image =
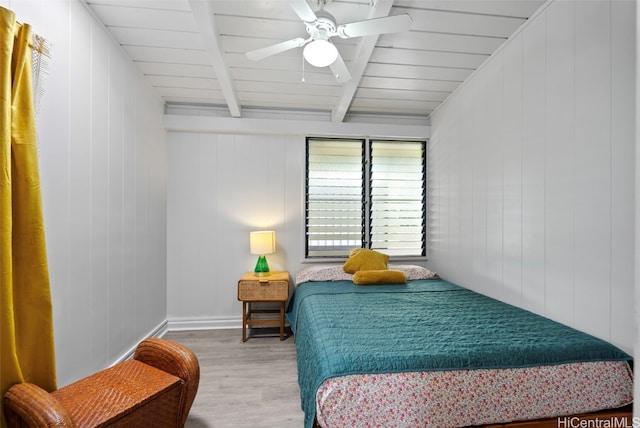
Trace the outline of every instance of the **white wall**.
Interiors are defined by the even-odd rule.
[[[266,256],[271,270],[285,270],[300,262],[300,255],[304,253],[303,241],[299,239],[305,227],[301,215],[304,175],[300,176],[299,159],[304,159],[304,141],[300,144],[300,138],[283,136],[220,135],[204,133],[169,133],[168,231],[167,277],[168,289],[168,316],[173,328],[225,327],[241,325],[240,308],[237,298],[237,281],[244,272],[254,269],[256,256],[250,255],[248,237],[251,230],[269,229],[276,231],[277,253]]]
[[[150,89],[136,68],[78,1],[60,0],[0,0],[0,5],[16,12],[18,21],[31,24],[34,30],[54,45],[47,87],[37,119],[44,212],[53,303],[58,382],[61,386],[111,364],[122,357],[140,340],[164,325],[166,318],[166,134],[162,123],[163,103]]]
[[[430,254],[431,265],[447,279],[542,314],[605,339],[632,353],[634,341],[634,173],[635,3],[631,1],[562,1],[551,2],[432,116],[432,136],[429,154],[429,178],[432,208]]]
[[[171,113],[166,115],[165,122],[170,129],[168,149],[169,169],[167,205],[168,249],[167,263],[168,317],[170,329],[241,327],[241,305],[237,300],[237,282],[244,272],[253,270],[257,257],[249,253],[249,231],[261,229],[276,230],[277,252],[266,257],[271,270],[288,270],[292,275],[302,267],[304,256],[305,134],[318,133],[324,135],[349,135],[418,138],[428,138],[429,128],[422,120],[394,118],[387,124],[327,123],[328,116],[311,113],[255,112],[245,111],[242,119],[201,115],[197,112],[184,115]]]

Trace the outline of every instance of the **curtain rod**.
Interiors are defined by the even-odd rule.
[[[43,37],[35,33],[32,34],[34,41],[28,44],[29,47],[36,50],[37,52],[45,55],[50,58],[51,56],[51,43],[49,42]],[[16,20],[16,23],[20,28],[23,24],[17,21]],[[13,38],[18,38],[17,33]]]
[[[44,95],[45,89],[45,84],[48,76],[49,68],[49,61],[52,57],[52,43],[34,32],[32,32],[32,40],[27,44],[32,50],[32,72],[33,92],[35,112],[37,116],[39,109],[41,100]],[[20,29],[24,24],[18,21],[14,21]],[[16,30],[14,38],[19,37]]]

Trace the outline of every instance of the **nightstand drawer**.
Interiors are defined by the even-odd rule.
[[[261,282],[257,281],[240,281],[238,284],[238,300],[247,301],[280,301],[288,299],[288,281],[276,281]]]

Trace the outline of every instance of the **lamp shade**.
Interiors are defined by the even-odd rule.
[[[250,250],[251,254],[262,255],[274,253],[276,248],[275,233],[274,231],[254,231],[250,233]]]
[[[338,56],[337,48],[330,41],[322,39],[316,39],[306,45],[303,51],[303,55],[307,62],[316,67],[325,67],[330,65],[335,62]]]

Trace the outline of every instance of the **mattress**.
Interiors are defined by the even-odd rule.
[[[320,426],[395,426],[445,426],[461,426],[564,415],[626,405],[632,398],[632,377],[628,364],[630,356],[608,343],[535,314],[495,300],[440,279],[409,280],[405,285],[358,286],[349,281],[311,281],[298,285],[286,314],[296,338],[299,380],[306,427],[311,427],[316,417]],[[540,391],[555,391],[555,396],[540,400]],[[586,388],[589,379],[604,379],[593,388]],[[444,408],[452,415],[449,419],[436,421],[428,418],[446,416]],[[563,386],[581,395],[579,401],[567,393]],[[477,410],[492,408],[503,411],[490,411],[484,416]],[[388,419],[381,422],[375,414]]]

